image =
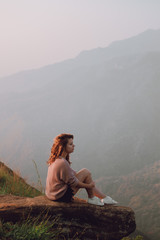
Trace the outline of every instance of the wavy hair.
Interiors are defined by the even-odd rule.
[[[51,149],[51,153],[49,158],[47,162],[48,165],[49,163],[49,165],[55,161],[60,155],[61,157],[62,152],[64,151],[66,146],[68,142],[68,139],[72,138],[73,140],[74,136],[71,134],[69,134],[63,133],[59,135],[54,138],[54,141],[53,145]],[[69,163],[70,165],[71,163],[69,159],[70,158],[69,154],[67,154],[66,159]]]

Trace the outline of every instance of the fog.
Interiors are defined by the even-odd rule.
[[[141,168],[160,159],[160,129],[159,125],[160,119],[159,98],[160,84],[159,80],[160,74],[160,30],[149,30],[133,37],[112,43],[108,47],[95,49],[88,51],[84,51],[75,58],[35,70],[26,71],[0,79],[0,154],[0,159],[14,169],[20,170],[23,176],[27,177],[29,182],[37,181],[36,171],[34,167],[33,160],[37,161],[36,162],[44,185],[47,171],[47,167],[46,162],[49,156],[54,137],[58,134],[65,132],[74,134],[75,152],[71,155],[72,167],[76,170],[86,167],[92,171],[94,178],[98,178],[101,176],[119,176]]]

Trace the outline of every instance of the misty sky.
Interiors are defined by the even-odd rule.
[[[160,0],[13,0],[0,0],[0,77],[27,69],[31,69],[36,68],[68,59],[76,57],[81,51],[101,47],[106,47],[113,41],[127,38],[135,35],[149,29],[160,29]]]

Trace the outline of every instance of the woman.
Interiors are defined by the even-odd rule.
[[[46,190],[45,192],[47,197],[51,200],[62,202],[69,202],[73,200],[73,197],[80,188],[85,188],[88,194],[88,203],[97,205],[102,206],[106,203],[107,204],[114,204],[118,203],[108,196],[99,191],[95,186],[95,184],[92,179],[91,173],[87,169],[83,169],[76,173],[70,166],[71,162],[70,161],[70,155],[74,150],[73,135],[69,134],[59,134],[54,140],[49,159],[47,162],[49,164],[47,177],[46,182]]]

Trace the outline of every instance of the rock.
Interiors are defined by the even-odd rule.
[[[73,237],[77,234],[78,239],[93,240],[119,240],[124,237],[127,236],[134,231],[136,227],[134,213],[132,209],[128,207],[108,205],[102,206],[102,207],[89,204],[84,200],[75,198],[73,203],[63,203],[55,202],[48,200],[46,196],[40,196],[32,198],[22,197],[10,195],[0,195],[0,217],[5,221],[10,221],[14,222],[21,221],[29,216],[37,216],[41,215],[43,218],[46,213],[50,216],[50,222],[56,217],[58,220],[57,227],[63,227],[63,235]]]

